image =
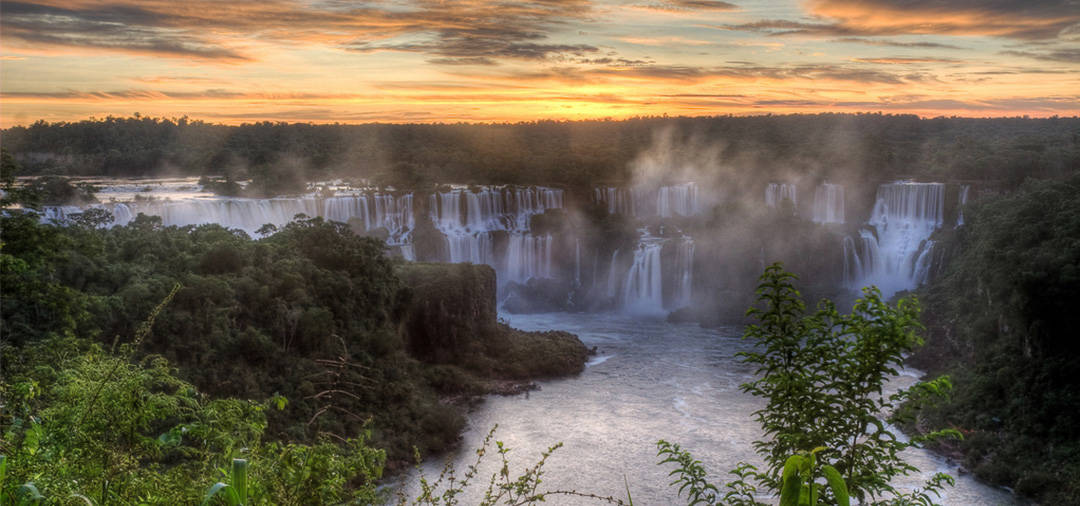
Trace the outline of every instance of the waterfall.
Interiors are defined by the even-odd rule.
[[[617,285],[616,262],[619,251],[617,248],[612,254],[611,260],[609,266],[609,271],[607,281],[607,297],[615,297],[617,289]]]
[[[963,209],[967,203],[970,187],[970,185],[962,185],[959,191],[959,198],[956,227],[957,228],[964,225]]]
[[[553,278],[551,248],[553,240],[551,235],[541,236],[534,236],[528,233],[512,233],[509,238],[506,257],[507,266],[504,271],[506,280],[522,283],[531,278]]]
[[[770,208],[778,208],[785,198],[790,200],[794,209],[797,209],[797,189],[794,184],[786,183],[771,183],[766,187],[765,194],[765,198],[766,206]]]
[[[663,186],[658,190],[657,201],[657,212],[660,217],[689,216],[699,214],[698,189],[696,183],[689,182],[673,186]]]
[[[574,282],[573,286],[576,288],[581,286],[581,243],[580,238],[575,238],[575,253]]]
[[[537,236],[530,232],[530,218],[551,209],[563,208],[563,190],[541,187],[483,187],[474,191],[458,188],[430,194],[429,207],[432,221],[445,238],[449,253],[448,262],[468,262],[489,265],[496,269],[500,284],[506,281],[523,282],[535,277],[549,278],[554,276],[552,248],[554,241],[551,235]],[[509,233],[506,252],[504,258],[496,258],[493,235],[497,230]]]
[[[943,220],[944,185],[940,183],[920,183],[901,182],[881,185],[878,190],[874,209],[868,225],[874,230],[860,230],[861,248],[857,248],[855,242],[845,238],[843,245],[845,260],[845,278],[853,288],[876,284],[886,298],[899,291],[913,289],[925,280],[930,267],[931,259],[929,252],[933,245],[929,238],[936,229],[941,227]]]
[[[675,309],[691,305],[692,301],[693,269],[694,243],[693,238],[687,236],[682,238],[679,242],[676,249],[675,266],[676,279],[670,308]]]
[[[822,183],[815,191],[812,219],[815,223],[824,224],[836,223],[841,224],[845,223],[845,207],[843,186],[835,184]]]
[[[699,187],[693,181],[675,185],[652,187],[635,186],[628,189],[621,189],[613,187],[595,187],[593,196],[594,202],[606,206],[609,214],[620,214],[642,218],[656,216],[667,218],[678,216],[692,216],[700,213]]]
[[[624,282],[622,296],[622,310],[638,314],[662,314],[664,310],[663,306],[661,260],[662,241],[645,234],[640,240],[634,252],[633,263],[628,271]]]

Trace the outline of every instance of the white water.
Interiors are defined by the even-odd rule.
[[[411,232],[415,225],[412,194],[360,193],[323,197],[313,194],[297,197],[286,197],[262,199],[222,197],[180,192],[173,185],[159,192],[144,192],[132,195],[148,195],[156,198],[111,202],[89,206],[108,210],[112,213],[114,227],[129,224],[139,213],[162,218],[163,226],[178,226],[218,224],[231,229],[239,229],[251,236],[258,236],[258,232],[266,223],[281,228],[299,215],[318,217],[333,221],[361,224],[366,232],[385,227],[388,233],[387,244],[400,247],[404,258],[412,260]],[[84,210],[78,207],[66,206],[45,208],[44,219],[64,223]],[[98,197],[126,195],[132,184],[122,184],[116,192],[113,187],[105,187]],[[158,188],[148,184],[144,188]]]
[[[872,216],[868,224],[873,230],[863,229],[858,242],[846,237],[843,242],[845,270],[845,279],[853,289],[876,284],[886,299],[899,291],[912,289],[924,282],[929,271],[931,258],[929,254],[933,244],[929,237],[943,222],[944,185],[940,183],[923,183],[899,182],[879,186]]]
[[[661,264],[661,255],[663,240],[650,236],[645,232],[639,241],[635,249],[633,262],[625,277],[621,301],[622,310],[633,314],[661,316],[665,314],[663,303],[663,288]]]
[[[576,333],[588,347],[599,347],[599,354],[579,377],[540,382],[541,389],[526,396],[490,397],[468,414],[468,424],[460,450],[449,456],[461,472],[476,459],[475,450],[492,427],[498,424],[496,438],[510,448],[511,478],[538,460],[542,451],[560,441],[565,445],[548,458],[540,490],[569,489],[626,499],[626,483],[636,505],[685,504],[685,495],[679,499],[677,488],[668,486],[672,465],[657,466],[656,441],[661,438],[681,445],[706,467],[711,482],[720,485],[740,460],[762,467],[750,444],[763,436],[751,413],[763,407],[761,400],[740,391],[739,385],[753,378],[753,369],[740,363],[734,354],[750,350],[738,327],[705,329],[695,324],[671,324],[656,320],[639,320],[617,313],[595,314],[550,313],[534,315],[500,315],[516,328],[538,331],[560,329]],[[957,486],[947,489],[938,502],[952,506],[1014,504],[1010,496],[957,473],[956,467],[933,453],[914,449],[903,452],[904,459],[921,470],[913,476],[893,482],[901,491],[917,487],[938,471],[948,472],[957,478]],[[499,470],[496,452],[488,451],[474,484],[461,499],[462,504],[478,504],[488,477]],[[442,469],[444,457],[430,458],[422,468],[430,480]],[[593,505],[597,502],[554,495],[548,502],[560,505]],[[893,388],[910,385],[915,379],[905,374],[895,378]],[[407,494],[414,497],[419,492],[412,486]],[[416,483],[416,477],[410,475],[408,483]]]
[[[778,208],[785,199],[790,200],[792,204],[793,208],[797,213],[797,189],[796,185],[788,183],[771,183],[767,185],[765,192],[765,198],[766,206],[770,208]]]
[[[963,210],[967,202],[970,189],[970,185],[962,185],[959,191],[958,207],[957,214],[957,222],[955,227],[957,228],[964,225],[964,221]]]
[[[547,210],[563,208],[563,190],[540,187],[521,188],[505,187],[482,187],[476,191],[460,188],[433,194],[428,198],[431,218],[437,229],[444,234],[450,256],[444,260],[455,263],[464,262],[489,265],[496,269],[500,285],[508,281],[522,282],[534,277],[550,278],[554,276],[552,252],[554,239],[551,235],[537,236],[530,232],[530,218]],[[497,258],[491,233],[497,231],[507,231],[509,236],[505,257]]]
[[[824,224],[829,224],[834,223],[841,224],[845,223],[845,212],[844,191],[843,186],[835,184],[823,183],[815,190],[815,195],[812,215],[812,219],[815,223]]]
[[[656,217],[669,218],[678,216],[687,217],[700,214],[701,210],[699,187],[693,181],[679,184],[649,188],[637,186],[628,189],[612,187],[598,187],[594,189],[594,202],[606,206],[609,214],[621,214],[641,218]]]
[[[676,277],[672,300],[668,308],[675,309],[691,305],[692,301],[694,248],[695,247],[693,239],[687,236],[682,238],[677,244],[675,262],[675,269]]]

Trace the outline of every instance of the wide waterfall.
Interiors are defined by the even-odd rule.
[[[657,213],[660,217],[687,216],[692,216],[699,213],[699,192],[697,184],[690,182],[672,186],[662,186],[657,193]]]
[[[821,224],[841,224],[845,223],[845,212],[844,191],[843,186],[835,184],[823,183],[815,189],[815,193],[812,216],[812,221]]]
[[[880,185],[871,218],[868,224],[874,230],[862,229],[858,243],[849,237],[843,240],[845,282],[854,289],[875,284],[886,298],[899,291],[912,289],[927,280],[931,259],[930,250],[934,245],[929,236],[943,224],[944,185],[940,183],[921,183],[900,182]]]
[[[594,189],[593,201],[606,207],[609,214],[620,214],[642,218],[655,217],[669,218],[677,216],[688,217],[701,213],[699,190],[698,184],[691,182],[674,185],[654,187],[635,186],[630,188],[598,187]]]
[[[548,210],[563,207],[563,190],[540,187],[521,188],[505,187],[484,187],[474,191],[458,188],[431,194],[429,198],[430,215],[435,227],[444,234],[448,248],[449,262],[467,262],[489,265],[496,269],[500,284],[506,281],[523,282],[531,278],[549,278],[554,276],[552,250],[554,239],[551,235],[537,236],[530,232],[530,217]],[[508,241],[505,256],[497,259],[492,233],[497,231],[508,232]]]
[[[160,217],[164,226],[179,226],[217,224],[232,229],[240,229],[255,237],[266,223],[281,228],[300,214],[346,223],[362,224],[365,231],[386,228],[388,245],[400,246],[404,258],[411,259],[411,232],[415,225],[412,194],[362,193],[323,197],[315,195],[262,199],[218,197],[197,197],[174,200],[166,199],[139,200],[93,205],[89,207],[110,210],[114,226],[122,226],[131,222],[138,213]],[[85,210],[78,207],[48,207],[43,212],[46,220],[64,222]]]
[[[661,261],[662,240],[648,235],[646,231],[634,251],[633,263],[626,275],[622,291],[621,306],[624,311],[636,314],[651,315],[659,315],[664,313]]]
[[[766,206],[770,208],[778,208],[785,199],[790,200],[794,210],[797,210],[797,189],[796,185],[788,183],[771,183],[767,185],[765,192],[765,198]]]

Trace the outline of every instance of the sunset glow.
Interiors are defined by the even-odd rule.
[[[545,0],[541,2],[405,0],[358,2],[286,0],[252,1],[27,0],[3,2],[0,64],[0,125],[6,127],[40,120],[65,121],[113,115],[183,116],[229,124],[263,120],[329,122],[435,122],[618,118],[646,115],[690,115],[876,111],[934,116],[1080,115],[1080,7],[1074,1],[784,0],[728,2],[705,0]]]

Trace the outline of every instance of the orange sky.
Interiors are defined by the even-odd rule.
[[[640,115],[694,115],[845,111],[878,111],[929,116],[1080,115],[1080,9],[1073,0],[731,0],[546,0],[538,2],[475,0],[385,0],[368,2],[279,0],[218,1],[214,0],[39,0],[0,2],[0,126],[118,115],[183,116],[230,124],[261,120],[335,122],[515,121],[537,119],[621,118]]]

